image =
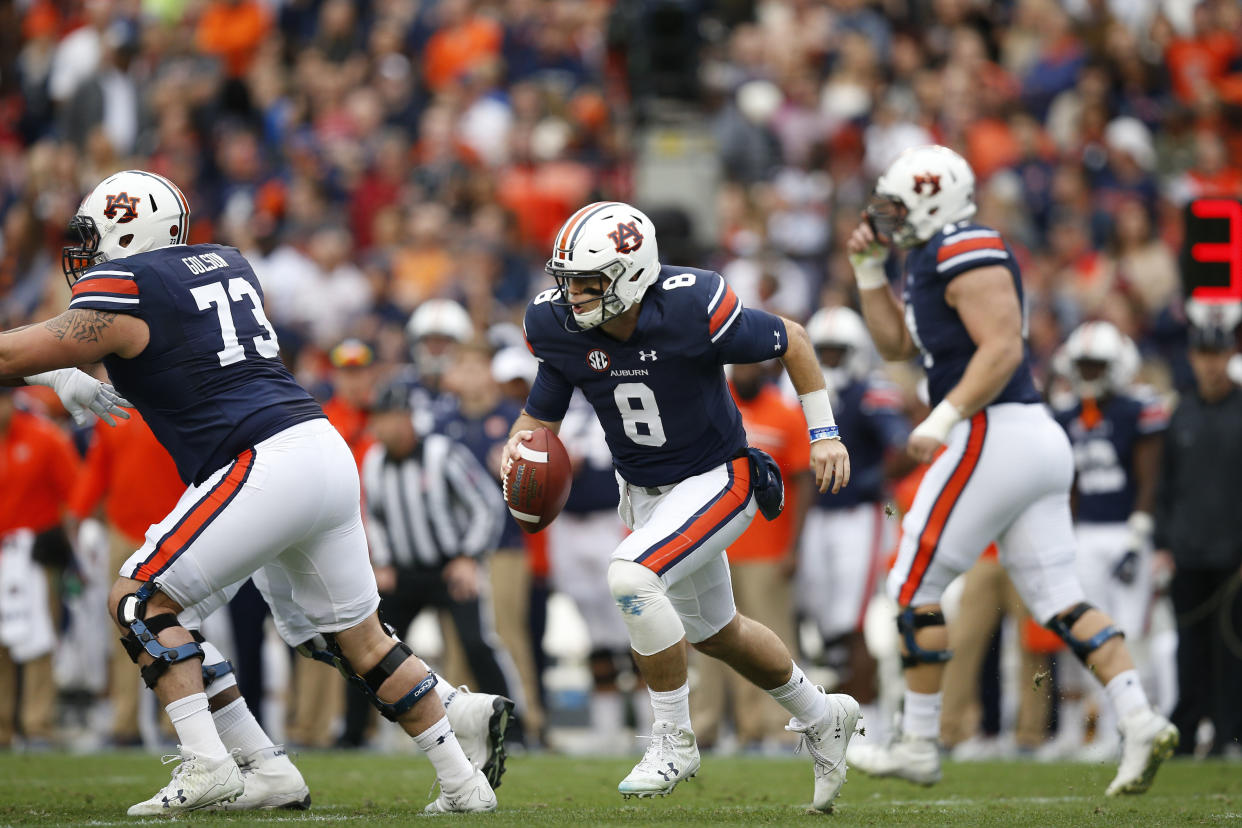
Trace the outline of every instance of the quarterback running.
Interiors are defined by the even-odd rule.
[[[659,264],[655,229],[647,216],[627,203],[601,202],[582,207],[560,228],[546,269],[558,285],[533,298],[523,322],[528,343],[540,363],[536,380],[505,450],[506,469],[534,427],[558,430],[575,388],[581,389],[602,424],[618,475],[621,520],[633,531],[614,550],[607,571],[607,584],[624,620],[637,664],[651,692],[654,722],[646,754],[617,788],[624,797],[663,795],[699,771],[700,761],[689,713],[685,642],[726,663],[774,697],[793,717],[787,728],[798,733],[814,762],[814,806],[829,812],[845,778],[844,751],[860,717],[858,704],[851,696],[826,694],[808,681],[774,632],[736,612],[725,551],[761,509],[770,520],[784,505],[779,471],[769,456],[748,447],[739,412],[730,396],[722,366],[781,358],[801,399],[809,428],[811,463],[819,489],[838,491],[849,479],[849,458],[838,436],[822,374],[805,331],[799,324],[744,306],[720,274]]]
[[[1118,719],[1124,746],[1119,770],[1105,793],[1109,795],[1143,793],[1149,788],[1161,761],[1172,755],[1179,731],[1150,706],[1120,631],[1106,614],[1086,602],[1075,571],[1075,542],[1068,500],[1075,469],[1069,440],[1043,405],[1032,378],[1027,355],[1023,289],[1015,257],[997,231],[971,222],[974,212],[974,173],[963,158],[943,146],[922,146],[904,151],[878,180],[865,219],[847,240],[865,318],[881,356],[894,361],[921,355],[929,386],[931,414],[911,432],[907,451],[920,462],[930,462],[942,444],[947,449],[932,463],[903,522],[903,537],[887,587],[900,608],[898,620],[907,690],[901,732],[890,745],[851,745],[848,761],[865,771],[932,785],[941,775],[937,746],[943,666],[950,657],[940,599],[950,581],[970,567],[990,542],[997,542],[1000,559],[1032,615],[1063,640],[1104,686]],[[903,303],[890,290],[884,266],[890,243],[907,249]]]
[[[247,781],[223,726],[212,714],[236,695],[231,666],[192,624],[226,601],[235,585],[252,575],[272,609],[278,630],[289,644],[339,667],[387,718],[398,722],[428,754],[442,790],[427,811],[493,811],[497,801],[487,778],[465,755],[446,716],[436,675],[377,619],[379,601],[360,513],[358,475],[350,450],[316,403],[281,364],[275,333],[264,312],[262,287],[250,266],[236,249],[208,244],[186,245],[190,211],[181,190],[161,176],[133,169],[108,177],[87,196],[69,225],[78,242],[64,249],[62,264],[73,291],[67,311],[49,321],[0,334],[0,381],[48,384],[74,413],[89,409],[105,415],[128,402],[73,366],[103,361],[112,382],[143,416],[174,461],[188,488],[171,513],[147,531],[146,542],[123,566],[108,603],[130,655],[170,716],[180,742],[180,762],[166,788],[128,810],[130,815],[170,815],[207,807],[271,807],[280,801],[246,802],[250,782],[271,782],[258,775]],[[299,775],[293,796],[307,793]]]

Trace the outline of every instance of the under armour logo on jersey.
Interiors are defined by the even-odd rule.
[[[138,218],[137,207],[141,197],[130,197],[125,191],[115,195],[106,195],[106,205],[102,215],[109,219],[115,219],[118,224],[123,224]],[[116,215],[121,212],[120,217]]]
[[[639,351],[640,361],[657,361],[657,353],[654,349],[650,351]]]
[[[774,336],[776,341],[774,345],[774,350],[779,352],[781,345],[781,336],[779,330],[774,330]]]
[[[610,359],[606,352],[599,349],[593,349],[587,353],[587,361],[589,366],[595,371],[600,372],[607,370],[610,364]]]
[[[607,234],[613,242],[618,253],[630,253],[639,249],[645,240],[634,220],[627,223],[618,223],[617,229]]]
[[[927,195],[933,196],[940,192],[941,188],[940,181],[941,175],[928,172],[921,174],[915,175],[913,188],[915,193],[922,195],[924,186],[928,187],[930,191]]]

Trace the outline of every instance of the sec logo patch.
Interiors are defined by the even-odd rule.
[[[587,353],[587,361],[589,365],[594,371],[599,372],[607,370],[610,365],[610,359],[606,352],[599,349],[593,349]]]

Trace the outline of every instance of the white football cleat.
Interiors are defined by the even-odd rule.
[[[476,770],[474,776],[460,789],[450,792],[441,788],[440,795],[423,809],[425,814],[459,813],[477,813],[494,811],[497,807],[497,798],[482,770]]]
[[[846,751],[850,740],[857,730],[861,715],[859,704],[853,697],[843,694],[827,694],[827,709],[816,722],[804,723],[794,717],[785,729],[802,735],[797,750],[805,747],[814,762],[814,809],[831,814],[834,802],[846,780]],[[823,688],[817,688],[823,694]]]
[[[309,790],[301,774],[289,759],[283,745],[260,749],[247,757],[237,759],[244,786],[244,792],[234,800],[208,806],[208,810],[308,810],[311,804]]]
[[[853,744],[848,747],[846,757],[850,765],[870,775],[881,777],[894,777],[927,786],[940,782],[941,772],[939,750],[934,740],[912,737],[904,734],[887,744]]]
[[[669,795],[680,781],[695,776],[700,768],[700,757],[694,733],[668,721],[656,721],[653,725],[649,744],[642,758],[628,775],[618,784],[618,790],[626,800],[634,795],[641,798]]]
[[[126,813],[130,816],[164,816],[187,812],[234,799],[243,793],[244,786],[239,767],[231,754],[214,761],[200,758],[181,747],[179,754],[166,755],[163,759],[164,764],[180,760],[173,770],[170,782],[149,799],[131,806]]]
[[[1172,756],[1178,744],[1180,735],[1178,729],[1153,709],[1149,707],[1131,711],[1119,724],[1122,737],[1122,756],[1116,777],[1106,790],[1106,795],[1141,794],[1148,790],[1161,763]]]
[[[515,704],[511,699],[497,695],[472,692],[463,684],[447,697],[445,708],[449,722],[465,755],[475,768],[482,771],[493,789],[500,787],[507,754],[505,740],[507,731],[512,720]]]

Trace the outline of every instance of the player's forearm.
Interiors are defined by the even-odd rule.
[[[891,289],[886,284],[880,287],[859,290],[860,305],[864,319],[878,351],[883,358],[889,361],[898,361],[911,358],[916,355],[918,351],[905,325],[903,309],[893,294]]]
[[[1134,511],[1151,514],[1155,508],[1162,454],[1162,443],[1159,437],[1155,435],[1141,437],[1134,446],[1133,469],[1136,483]]]
[[[825,385],[824,377],[808,335],[802,325],[784,318],[788,343],[787,350],[781,360],[796,392],[800,396],[824,389]]]
[[[963,418],[971,416],[989,404],[1008,384],[1023,357],[1023,344],[1020,337],[986,340],[978,346],[959,382],[944,398],[954,406]]]
[[[533,431],[538,428],[543,427],[547,428],[555,434],[558,434],[561,424],[560,420],[553,422],[540,420],[535,418],[523,411],[515,421],[509,432],[510,436],[520,431],[527,430]]]

